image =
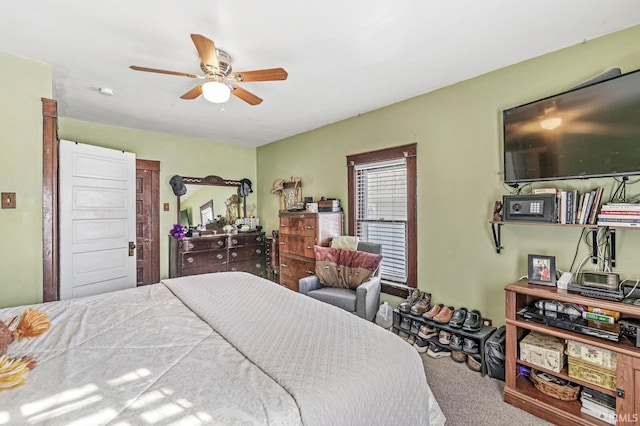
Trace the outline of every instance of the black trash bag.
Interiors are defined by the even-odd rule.
[[[184,195],[187,191],[187,189],[183,181],[182,177],[178,175],[174,175],[170,180],[170,184],[175,195],[178,196]]]
[[[250,180],[245,178],[244,178],[240,180],[240,184],[237,190],[237,195],[240,197],[244,197],[248,196],[248,194],[253,192],[252,188],[252,184]]]

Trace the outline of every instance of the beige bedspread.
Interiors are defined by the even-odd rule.
[[[292,292],[266,280],[245,273],[229,272],[171,279],[159,284],[95,296],[33,306],[48,313],[52,321],[52,329],[38,338],[11,345],[9,354],[34,356],[40,363],[30,374],[26,385],[13,390],[0,392],[0,424],[69,425],[106,425],[305,424],[310,425],[343,424],[381,425],[392,424],[444,424],[444,418],[427,385],[420,359],[415,350],[392,333],[334,307]],[[23,311],[25,307],[0,309],[0,319],[6,320]]]

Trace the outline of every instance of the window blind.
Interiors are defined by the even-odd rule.
[[[356,235],[364,240],[381,244],[383,259],[380,266],[382,279],[396,283],[407,284],[407,168],[404,159],[357,165],[355,165],[356,225]]]

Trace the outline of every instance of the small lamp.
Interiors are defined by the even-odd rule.
[[[231,90],[228,86],[221,82],[217,81],[210,81],[202,85],[202,92],[205,99],[211,102],[216,103],[223,103],[229,100]]]

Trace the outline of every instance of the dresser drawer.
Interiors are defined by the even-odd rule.
[[[252,259],[229,263],[227,266],[227,271],[237,271],[246,272],[266,278],[266,262],[262,259],[257,259]]]
[[[298,279],[305,277],[310,276],[315,274],[315,260],[311,259],[303,259],[293,258],[286,255],[282,254],[280,258],[280,270],[281,282],[291,289],[297,291],[298,291]],[[292,285],[287,285],[288,282]]]
[[[315,243],[315,236],[292,235],[288,234],[281,234],[279,240],[279,249],[281,254],[294,254],[308,258],[315,259],[314,245]]]
[[[257,246],[253,246],[237,247],[229,248],[229,260],[230,262],[243,260],[247,259],[258,258],[265,258],[265,248],[262,246]]]
[[[280,222],[279,231],[282,239],[282,234],[295,234],[305,236],[315,236],[317,232],[317,220],[315,216],[310,217],[302,215],[288,215],[280,218]]]
[[[228,245],[230,248],[234,247],[238,247],[250,245],[263,245],[265,240],[264,233],[255,233],[241,234],[229,235]]]
[[[203,250],[199,251],[196,251],[181,253],[180,258],[182,269],[184,271],[191,268],[200,268],[207,265],[226,264],[228,260],[226,250]]]
[[[221,272],[225,272],[227,269],[227,263],[221,263],[219,264],[213,264],[201,265],[196,267],[188,268],[183,268],[181,276],[195,275],[207,273]]]
[[[191,238],[184,239],[180,241],[181,249],[184,252],[200,250],[207,250],[225,248],[226,246],[226,236],[222,235],[218,236],[203,237]]]

